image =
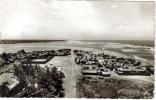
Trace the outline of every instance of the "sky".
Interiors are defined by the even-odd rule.
[[[46,0],[0,0],[0,39],[35,39],[68,40],[154,40],[154,2],[123,2],[101,1],[92,1],[94,0],[88,1],[68,1]]]

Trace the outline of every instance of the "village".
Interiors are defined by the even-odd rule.
[[[75,65],[79,67],[81,76],[99,77],[108,78],[113,76],[114,78],[114,74],[118,74],[118,77],[125,75],[132,76],[138,75],[143,76],[150,76],[154,74],[154,67],[150,65],[148,66],[143,65],[141,62],[133,58],[127,58],[110,55],[103,53],[99,53],[91,51],[83,50],[77,50],[65,49],[51,50],[37,51],[27,52],[23,49],[24,50],[21,50],[16,53],[5,53],[5,52],[0,55],[0,69],[1,67],[0,74],[0,97],[49,97],[56,98],[65,97],[67,89],[70,91],[72,91],[66,87],[63,86],[65,80],[67,85],[69,83],[68,82],[67,78],[70,77],[66,71],[61,69],[65,67],[66,66],[62,65],[54,64],[51,60],[56,57],[60,57],[66,56],[73,57],[72,61]],[[72,68],[72,66],[71,65],[70,67],[66,69],[69,71],[74,71],[72,70],[68,70]],[[79,73],[79,70],[76,71]]]
[[[111,76],[111,71],[113,71],[118,74],[121,75],[144,75],[151,76],[149,75],[154,74],[154,67],[144,66],[142,65],[141,61],[138,61],[133,58],[128,58],[113,56],[107,54],[101,53],[95,53],[91,51],[75,50],[74,53],[76,55],[75,62],[78,64],[82,65],[82,74],[85,75],[92,75],[107,76]]]

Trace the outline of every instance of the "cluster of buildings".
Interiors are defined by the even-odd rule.
[[[96,53],[91,51],[79,50],[74,50],[74,54],[76,55],[75,60],[75,61],[77,64],[81,64],[83,66],[82,69],[82,74],[85,75],[98,75],[107,76],[111,76],[111,71],[113,71],[120,75],[151,75],[151,72],[148,70],[146,70],[153,67],[143,66],[142,65],[141,61],[137,60],[133,58],[118,57],[116,56],[110,55],[103,53]]]
[[[44,70],[49,69],[53,69],[54,67],[58,68],[56,69],[61,72],[61,70],[62,66],[56,66],[48,62],[56,56],[66,56],[71,55],[71,49],[59,49],[57,50],[50,50],[38,51],[26,52],[25,50],[21,50],[16,53],[4,53],[0,55],[0,62],[1,68],[8,69],[2,73],[0,73],[0,77],[1,83],[0,81],[0,86],[4,84],[2,83],[6,83],[7,87],[9,87],[9,90],[7,91],[13,91],[20,90],[19,87],[19,83],[21,83],[14,74],[14,67],[12,66],[17,66],[17,67],[22,64],[22,65],[27,67],[28,70],[35,68],[35,66],[39,66],[43,69],[44,66]],[[7,77],[5,77],[6,75],[10,76],[9,78],[5,79]],[[43,66],[40,66],[41,64]],[[13,67],[8,67],[11,66]]]
[[[12,63],[17,60],[21,61],[23,63],[29,62],[34,63],[40,63],[39,60],[38,61],[34,59],[47,59],[45,62],[42,63],[46,63],[49,59],[54,57],[55,56],[66,56],[71,54],[71,49],[60,49],[58,50],[49,50],[39,51],[25,52],[25,50],[21,50],[16,53],[5,53],[5,52],[2,54],[0,56],[1,60],[0,58],[1,62],[3,61],[4,62],[0,64],[2,65],[4,64],[8,64]],[[27,61],[28,60],[30,61]]]

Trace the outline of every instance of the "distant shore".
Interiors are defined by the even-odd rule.
[[[47,42],[57,42],[66,41],[64,40],[0,40],[0,44],[10,44],[23,43],[34,43]]]

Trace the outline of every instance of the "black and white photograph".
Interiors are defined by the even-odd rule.
[[[154,75],[155,69],[155,58],[154,60],[155,52],[155,1],[113,0],[0,0],[0,98],[69,98],[104,99],[154,99],[155,83],[155,79]]]

